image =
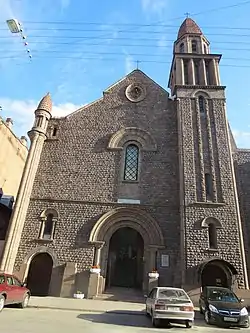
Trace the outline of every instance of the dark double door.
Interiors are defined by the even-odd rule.
[[[141,289],[142,285],[143,275],[143,257],[144,247],[143,240],[140,234],[135,230],[131,228],[122,228],[115,232],[111,239],[110,244],[109,250],[108,271],[108,279],[107,283],[110,288],[112,286],[119,287]]]

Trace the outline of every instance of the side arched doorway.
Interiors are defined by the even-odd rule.
[[[121,287],[137,289],[142,289],[144,267],[143,269],[144,242],[143,239],[139,232],[134,229],[130,227],[123,227],[115,231],[110,240],[109,247],[108,259],[107,282],[107,287]]]
[[[53,261],[51,256],[47,253],[39,253],[32,258],[29,268],[27,279],[27,286],[30,290],[31,291],[31,295],[36,296],[47,296],[49,292],[49,289],[51,277],[53,266]]]
[[[207,286],[219,286],[227,288],[231,288],[232,284],[233,276],[237,274],[237,272],[233,266],[223,260],[212,260],[205,263],[201,266],[200,279],[201,277],[201,285],[202,287]]]

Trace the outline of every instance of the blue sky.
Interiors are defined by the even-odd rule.
[[[33,121],[33,111],[43,95],[50,91],[54,104],[53,114],[57,116],[68,114],[77,108],[102,96],[101,91],[137,67],[135,62],[139,61],[139,68],[166,89],[172,53],[172,45],[186,12],[197,22],[211,43],[212,53],[222,53],[221,70],[222,84],[227,86],[227,108],[229,120],[239,147],[250,148],[250,28],[249,22],[250,1],[238,0],[205,1],[195,0],[190,1],[182,0],[118,0],[52,0],[0,0],[0,40],[1,44],[0,59],[0,104],[3,109],[1,116],[12,117],[14,121],[14,130],[20,137],[28,131]],[[34,56],[30,62],[20,37],[9,32],[5,23],[6,19],[15,17],[22,22],[32,56]],[[237,3],[237,6],[221,9]]]

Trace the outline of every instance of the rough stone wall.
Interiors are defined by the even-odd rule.
[[[250,255],[249,257],[250,251],[250,204],[249,206],[250,198],[250,150],[242,149],[237,149],[233,155],[236,174],[237,186],[239,199],[240,209],[244,235],[244,240],[248,272],[249,280],[250,278]]]
[[[243,268],[241,258],[237,211],[236,209],[232,173],[230,166],[230,155],[229,144],[226,129],[226,124],[224,102],[224,91],[215,91],[206,89],[206,93],[210,93],[211,103],[212,107],[210,111],[213,116],[210,120],[213,154],[216,158],[218,167],[214,168],[216,185],[221,193],[216,201],[210,202],[198,202],[196,186],[197,182],[197,177],[200,173],[195,162],[195,146],[194,142],[198,140],[197,136],[198,132],[194,125],[193,119],[195,111],[192,106],[191,99],[193,95],[196,91],[192,89],[184,89],[178,92],[180,114],[183,132],[184,179],[185,207],[185,230],[186,252],[186,266],[188,271],[197,266],[203,261],[212,257],[218,257],[227,261],[234,265],[239,274],[238,278],[238,282],[241,287],[244,287],[245,283],[243,276]],[[201,221],[206,217],[213,217],[218,219],[222,225],[222,229],[218,229],[218,250],[213,250],[209,249],[207,228],[201,228]],[[201,186],[198,191],[205,187]],[[199,198],[203,195],[198,195]]]
[[[59,262],[76,261],[79,269],[85,269],[91,265],[93,260],[93,249],[86,244],[91,229],[100,216],[112,208],[118,206],[117,201],[119,197],[118,186],[126,186],[120,181],[121,163],[121,151],[111,151],[107,149],[110,136],[124,127],[136,127],[148,131],[157,143],[157,152],[142,152],[137,199],[141,202],[140,208],[148,211],[160,225],[165,240],[166,250],[170,257],[171,272],[166,272],[167,278],[175,272],[175,261],[179,253],[179,189],[178,170],[177,119],[174,103],[169,100],[166,92],[140,71],[135,71],[131,74],[106,90],[103,98],[65,118],[51,120],[49,126],[49,132],[54,125],[58,128],[56,136],[49,139],[45,142],[34,184],[29,208],[16,262],[16,270],[28,252],[41,244],[37,240],[40,228],[39,216],[45,208],[54,208],[58,210],[59,218],[56,227],[54,242],[46,244],[54,249],[58,257]],[[127,86],[134,82],[139,82],[146,87],[146,98],[138,103],[131,103],[125,96],[124,92]],[[133,191],[131,183],[131,196]],[[82,245],[76,245],[79,241]]]

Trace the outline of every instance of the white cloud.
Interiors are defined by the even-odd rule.
[[[236,142],[238,148],[245,148],[250,149],[250,132],[237,130],[233,130],[232,132]]]
[[[166,8],[167,4],[167,0],[141,0],[142,7],[144,11],[148,13],[148,12],[155,13],[159,15],[161,15],[163,10]]]
[[[29,131],[33,123],[34,119],[34,112],[38,105],[39,101],[29,100],[13,100],[9,98],[4,98],[0,97],[0,104],[2,107],[1,116],[8,117],[12,118],[14,125],[14,130],[18,136],[24,135],[28,131]],[[53,105],[52,114],[53,117],[62,117],[67,115],[80,108],[80,105],[76,105],[72,103],[66,103],[62,104]]]

